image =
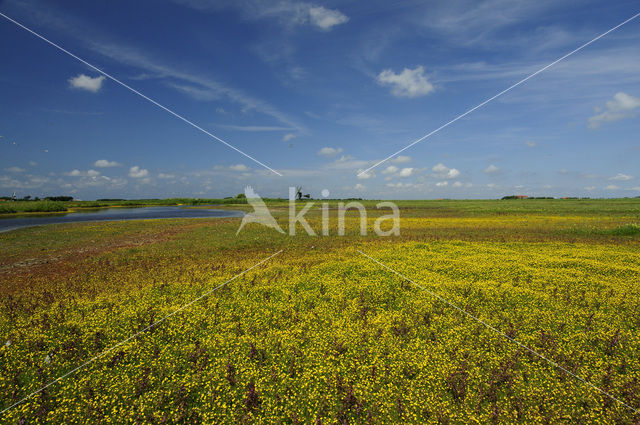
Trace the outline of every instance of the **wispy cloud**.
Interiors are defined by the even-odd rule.
[[[214,165],[213,170],[214,174],[217,174],[221,172],[229,172],[227,171],[247,173],[252,170],[244,164],[235,164],[227,166],[221,165]],[[209,171],[204,171],[199,173],[205,175],[212,173]]]
[[[173,83],[175,82],[166,82],[165,84],[170,87],[190,97],[195,100],[202,101],[211,101],[220,99],[224,96],[218,91],[210,88],[204,87],[197,87],[192,85]]]
[[[622,173],[618,173],[618,174],[614,176],[609,178],[609,180],[622,181],[628,181],[633,179],[634,177],[630,175],[627,175]]]
[[[524,21],[528,21],[545,12],[561,7],[562,5],[550,0],[513,2],[508,0],[487,0],[483,1],[469,0],[451,0],[453,1],[430,3],[425,6],[411,11],[409,21],[415,25],[427,29],[432,34],[451,44],[466,46],[479,46],[488,47],[513,41],[499,36],[503,30],[517,25]],[[522,45],[522,40],[517,41]]]
[[[329,9],[309,3],[290,0],[267,1],[255,0],[223,0],[219,1],[197,0],[173,0],[174,2],[202,11],[216,12],[224,8],[233,8],[240,11],[245,19],[255,20],[268,19],[276,20],[288,28],[306,25],[311,25],[324,31],[328,31],[339,25],[347,23],[349,19],[345,14],[336,9]]]
[[[310,22],[321,29],[327,31],[338,25],[343,24],[349,21],[349,18],[340,11],[336,10],[327,9],[321,6],[310,6],[308,10]]]
[[[274,126],[253,126],[255,125],[248,126],[234,125],[218,124],[217,127],[233,130],[239,131],[250,132],[266,132],[283,131],[287,131],[292,129],[290,127]]]
[[[160,59],[154,58],[142,50],[132,46],[115,42],[95,28],[68,14],[63,15],[38,3],[28,5],[28,11],[32,19],[37,20],[38,24],[48,26],[73,37],[82,42],[91,50],[117,62],[139,69],[149,78],[158,79],[168,86],[196,100],[205,101],[224,98],[241,106],[244,111],[249,111],[253,110],[273,118],[282,124],[300,131],[307,130],[295,120],[266,101],[253,97],[236,88],[212,78],[210,70],[205,73],[187,71],[185,66],[175,67]],[[100,76],[100,82],[105,77]]]
[[[305,131],[304,127],[287,115],[265,101],[247,95],[241,91],[219,82],[207,76],[176,69],[152,59],[132,48],[105,42],[90,42],[92,49],[108,57],[131,66],[142,68],[148,72],[155,72],[161,77],[177,79],[191,84],[169,84],[174,88],[196,100],[205,101],[217,99],[224,97],[242,106],[244,111],[254,110],[265,115],[270,116],[290,128]]]
[[[60,109],[43,109],[46,111],[51,112],[68,115],[90,115],[95,116],[104,115],[104,112],[92,111],[79,111]]]

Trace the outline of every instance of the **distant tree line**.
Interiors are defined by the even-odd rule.
[[[556,199],[553,197],[532,197],[520,195],[509,195],[501,198],[502,200],[519,199]]]
[[[38,196],[32,198],[29,194],[21,198],[18,198],[14,196],[0,196],[0,200],[7,201],[42,201]],[[71,196],[54,196],[52,197],[45,197],[44,200],[47,201],[72,201],[74,198]]]
[[[52,201],[72,201],[74,198],[71,196],[55,196],[53,197],[46,197],[45,200]]]
[[[532,197],[521,195],[510,195],[500,198],[503,200],[524,199],[555,199],[557,198],[551,197]],[[583,198],[575,197],[562,197],[556,199],[591,199],[588,197],[581,197]]]

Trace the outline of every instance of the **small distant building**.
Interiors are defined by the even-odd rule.
[[[526,195],[516,195],[516,198],[519,199],[525,199],[530,198]]]

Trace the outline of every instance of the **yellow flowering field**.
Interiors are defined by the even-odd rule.
[[[80,224],[27,229],[0,235],[0,267],[2,306],[0,317],[0,400],[3,411],[1,423],[326,423],[629,423],[640,421],[633,409],[640,407],[640,258],[637,236],[619,236],[611,230],[637,221],[633,214],[613,216],[593,214],[483,215],[467,217],[440,217],[414,210],[402,223],[402,236],[394,238],[359,237],[352,232],[343,237],[284,236],[255,225],[234,237],[239,220],[170,220]],[[150,325],[280,250],[280,254],[154,326]],[[435,294],[550,360],[543,359],[438,299]],[[361,254],[359,250],[410,279],[404,279]],[[357,229],[356,217],[349,217],[349,229]],[[60,376],[60,380],[22,401]]]

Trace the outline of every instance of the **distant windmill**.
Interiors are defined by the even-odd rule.
[[[296,199],[298,200],[302,200],[303,197],[308,199],[310,198],[310,194],[305,194],[303,195],[301,186],[297,186],[296,189]]]

